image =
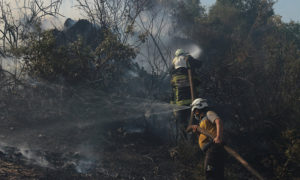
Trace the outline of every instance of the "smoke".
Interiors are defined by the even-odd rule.
[[[43,19],[41,23],[41,29],[43,30],[47,30],[57,28],[55,29],[62,30],[64,28],[63,23],[64,22],[64,18],[58,17],[50,17]]]
[[[25,104],[14,105],[9,107],[10,111],[2,123],[0,134],[0,141],[4,147],[15,147],[15,152],[19,152],[27,163],[49,168],[72,167],[79,173],[85,173],[97,166],[101,165],[101,152],[104,146],[103,143],[107,142],[107,131],[121,128],[123,133],[130,134],[143,134],[146,130],[156,133],[157,136],[161,136],[161,133],[165,133],[166,140],[170,134],[170,127],[173,111],[190,108],[185,106],[178,106],[163,102],[129,96],[119,96],[105,92],[94,91],[91,89],[86,89],[69,94],[63,89],[61,93],[61,87],[45,83],[39,83],[26,94],[20,95],[26,97]],[[59,165],[51,159],[48,154],[63,154],[59,157],[64,162]],[[40,95],[41,92],[45,94]]]
[[[100,158],[98,154],[95,150],[98,148],[93,148],[92,146],[84,144],[82,144],[78,147],[78,151],[75,154],[75,155],[80,158],[77,158],[77,162],[74,163],[75,167],[75,170],[80,173],[86,173],[93,169],[98,165],[101,164],[101,156]],[[100,164],[99,162],[100,160]],[[99,149],[98,150],[99,152]]]
[[[0,64],[2,68],[3,69],[13,74],[17,74],[18,75],[21,71],[21,69],[23,66],[21,59],[20,59],[13,57],[0,57]]]
[[[19,151],[22,155],[22,156],[26,158],[27,161],[33,164],[38,165],[42,167],[52,168],[52,167],[49,162],[45,159],[45,156],[41,155],[39,155],[36,153],[27,148],[21,147],[20,146]]]
[[[33,151],[27,146],[15,145],[17,146],[10,146],[2,141],[1,143],[0,141],[0,151],[4,154],[6,154],[11,157],[18,158],[16,157],[21,157],[19,160],[25,161],[26,163],[31,164],[37,165],[42,167],[53,168],[51,164],[47,161],[45,155],[44,156],[43,152]],[[16,160],[17,159],[10,159],[12,160]]]
[[[86,173],[90,170],[94,163],[90,160],[82,160],[84,159],[80,160],[78,164],[76,164],[76,168],[75,168],[77,172],[82,173]]]
[[[163,1],[158,1],[152,4],[147,10],[143,11],[136,23],[137,24],[136,29],[137,33],[141,34],[145,32],[148,33],[148,38],[147,36],[146,42],[139,47],[139,53],[136,59],[137,62],[142,66],[149,72],[160,74],[168,73],[172,60],[177,49],[183,49],[195,58],[199,59],[202,53],[202,50],[197,43],[192,40],[187,38],[187,35],[182,32],[180,28],[177,27],[176,19],[172,15],[176,9],[172,3],[166,3]],[[136,42],[136,39],[133,38],[130,42]]]
[[[202,51],[202,50],[199,46],[195,45],[191,45],[189,48],[188,53],[189,51],[190,55],[197,59],[198,58],[200,58]]]

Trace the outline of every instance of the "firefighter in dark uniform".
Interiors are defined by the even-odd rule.
[[[189,68],[192,72],[194,74],[195,69],[201,67],[201,61],[195,59],[187,53],[182,49],[178,49],[175,53],[175,57],[172,62],[171,79],[172,93],[171,104],[175,104],[181,106],[188,106],[192,103],[191,92],[188,72]],[[188,124],[188,120],[190,115],[189,109],[184,110],[174,111],[174,113],[176,124],[176,131],[175,135],[176,143],[186,138],[185,128]],[[193,77],[194,84],[195,86],[199,85],[199,80]]]

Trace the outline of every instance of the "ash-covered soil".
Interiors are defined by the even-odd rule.
[[[128,97],[122,98],[107,95],[103,93],[94,93],[89,91],[68,93],[49,89],[37,89],[40,87],[25,91],[18,96],[13,95],[3,97],[0,103],[0,179],[103,179],[191,179],[191,171],[195,169],[195,163],[182,163],[179,156],[182,154],[170,144],[174,127],[172,116],[175,107],[167,103],[153,102],[145,99]]]
[[[92,147],[85,147],[81,144],[83,151],[69,151],[67,147],[64,151],[55,151],[55,147],[47,149],[40,149],[36,150],[17,147],[13,147],[2,145],[0,155],[0,179],[133,179],[191,179],[191,171],[194,167],[189,167],[177,159],[177,150],[163,140],[158,136],[153,134],[145,128],[141,127],[127,127],[124,123],[104,123],[99,130],[99,126],[90,126],[81,131],[77,132],[69,131],[75,136],[86,139],[87,134],[97,135],[99,137],[93,137],[93,142],[99,141]],[[44,144],[50,143],[51,138],[43,138]],[[40,135],[39,139],[48,135]],[[91,146],[92,143],[87,144],[86,146]],[[91,152],[86,152],[89,148]],[[67,135],[72,136],[72,134]]]
[[[176,125],[172,116],[175,107],[165,103],[153,102],[137,98],[113,98],[102,95],[96,96],[94,94],[77,97],[52,99],[38,96],[33,93],[26,101],[22,96],[15,99],[6,98],[6,101],[0,102],[0,118],[1,122],[0,131],[0,179],[101,179],[162,179],[181,180],[204,179],[203,172],[203,155],[196,144],[191,145],[191,143],[174,145],[174,141]],[[248,180],[252,178],[247,171],[232,158],[228,158],[225,169],[225,174],[228,179]],[[176,107],[183,109],[187,107]]]

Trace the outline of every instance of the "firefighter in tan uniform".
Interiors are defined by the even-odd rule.
[[[215,112],[210,110],[206,100],[201,98],[197,98],[199,99],[195,99],[191,105],[193,114],[195,118],[200,121],[199,125],[192,125],[193,132],[196,132],[197,127],[200,126],[200,128],[205,130],[216,138],[211,141],[208,137],[203,134],[199,134],[199,144],[200,148],[205,154],[205,160],[204,165],[206,177],[207,180],[224,180],[224,151],[222,143],[223,135],[223,122]]]

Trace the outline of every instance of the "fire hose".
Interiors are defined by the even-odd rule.
[[[226,145],[223,146],[226,151],[238,161],[251,173],[255,176],[260,180],[264,180],[264,179],[255,169],[250,166],[248,162],[241,157],[238,153],[228,146]],[[203,129],[198,126],[197,128],[197,132],[201,133],[210,138],[213,140],[215,137],[209,133],[209,132],[204,129]],[[193,130],[193,129],[191,125],[186,129],[187,132],[191,132],[189,131]]]
[[[193,80],[193,76],[192,69],[190,68],[188,68],[188,75],[190,87],[191,95],[191,101],[193,102],[195,99],[195,93]],[[193,114],[191,111],[189,123],[188,125],[192,125],[193,121]],[[187,68],[188,66],[188,57],[186,57],[186,58]]]

